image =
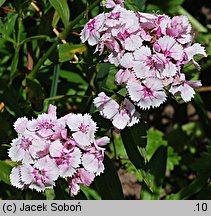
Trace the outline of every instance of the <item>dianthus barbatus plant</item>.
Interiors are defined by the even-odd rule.
[[[186,102],[190,101],[193,97],[195,93],[194,88],[201,86],[201,82],[186,80],[185,74],[182,72],[183,66],[191,62],[195,65],[196,69],[200,69],[199,64],[194,60],[194,56],[199,55],[206,57],[205,48],[198,43],[193,43],[193,37],[191,34],[191,25],[189,22],[188,17],[184,15],[171,18],[166,15],[153,14],[137,12],[125,9],[122,1],[107,0],[106,3],[107,8],[112,8],[110,12],[99,14],[88,22],[83,29],[81,33],[81,38],[82,42],[88,42],[89,45],[96,46],[95,52],[98,52],[100,56],[106,50],[108,54],[105,61],[115,65],[119,69],[115,77],[117,85],[125,85],[130,100],[129,103],[133,103],[134,108],[131,112],[124,104],[125,102],[120,106],[111,99],[105,99],[104,93],[99,94],[94,103],[99,110],[102,116],[112,121],[114,127],[121,130],[127,126],[131,126],[139,120],[131,123],[131,119],[134,114],[135,105],[142,109],[148,109],[158,107],[165,102],[169,93],[175,96],[180,96]],[[105,113],[108,109],[112,110],[109,115]],[[136,114],[136,119],[140,116]]]
[[[13,168],[10,176],[11,184],[16,187],[22,189],[30,188],[40,192],[45,190],[47,188],[52,188],[55,186],[55,182],[59,177],[64,178],[68,181],[71,196],[77,195],[80,190],[80,185],[89,186],[97,175],[100,175],[104,170],[103,162],[105,149],[101,147],[110,142],[109,137],[103,137],[99,139],[95,139],[95,133],[97,129],[96,123],[94,122],[89,114],[69,114],[60,118],[57,118],[56,111],[56,106],[50,105],[47,113],[40,114],[36,119],[29,120],[25,117],[20,118],[14,123],[14,127],[18,135],[18,137],[12,140],[11,147],[9,150],[9,156],[13,162],[20,162],[23,164]]]

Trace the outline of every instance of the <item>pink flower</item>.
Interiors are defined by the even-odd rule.
[[[83,154],[82,159],[82,164],[86,171],[87,170],[88,172],[95,173],[96,175],[100,175],[104,170],[103,160],[104,158],[104,150],[103,148],[99,148],[97,149],[94,147],[87,152]]]
[[[57,124],[53,127],[54,133],[51,138],[52,140],[61,139],[67,139],[67,135],[66,122],[66,118],[64,115],[64,117],[57,119]]]
[[[116,73],[115,78],[115,80],[118,85],[125,84],[126,84],[131,77],[132,75],[132,71],[128,69],[121,69]]]
[[[51,143],[50,140],[37,139],[33,139],[31,144],[29,148],[29,151],[33,158],[36,159],[43,157],[49,153],[49,148]]]
[[[34,160],[30,152],[29,153],[29,149],[32,144],[32,137],[28,136],[26,136],[20,135],[19,137],[12,140],[11,148],[9,150],[9,156],[12,160],[13,161],[17,162],[22,161],[24,163],[34,163]]]
[[[109,119],[111,119],[116,113],[119,108],[119,104],[111,98],[107,96],[104,92],[100,92],[102,93],[99,93],[97,97],[95,98],[93,102],[95,106],[99,109],[101,115],[106,118]],[[105,108],[106,106],[106,110]]]
[[[23,118],[18,118],[17,120],[14,124],[14,129],[15,129],[17,133],[19,133],[23,134],[26,129],[26,126],[29,120],[25,117],[21,117]]]
[[[120,59],[119,61],[121,66],[128,69],[128,68],[132,68],[134,63],[134,58],[132,53],[125,53]]]
[[[130,117],[130,119],[127,125],[129,127],[131,127],[136,124],[139,123],[140,119],[140,113],[136,111],[134,104],[129,101],[129,100],[125,98],[123,104],[123,106],[126,108],[124,109],[128,111],[127,112]]]
[[[110,138],[109,138],[106,136],[103,137],[96,140],[96,145],[100,147],[104,146],[109,143],[110,143]]]
[[[101,106],[103,109],[103,107],[107,102],[111,100],[110,97],[107,96],[104,92],[100,92],[98,95],[99,96],[95,98],[93,102],[96,107],[100,110],[101,110]]]
[[[103,163],[104,153],[104,149],[100,147],[103,146],[110,142],[109,137],[103,137],[95,140],[95,133],[97,129],[96,124],[89,114],[68,114],[58,119],[56,115],[56,107],[50,104],[47,114],[38,115],[37,119],[29,120],[25,117],[17,120],[14,125],[15,129],[18,133],[18,138],[14,139],[8,152],[11,159],[16,162],[22,162],[22,165],[13,168],[10,177],[11,184],[20,189],[34,189],[40,192],[48,188],[53,188],[58,177],[68,178],[71,182],[70,191],[71,195],[77,194],[80,188],[80,185],[89,186],[96,176],[100,174],[104,169]],[[111,100],[104,94],[100,94],[100,99],[95,101],[99,107]],[[82,163],[82,158],[84,155],[84,163],[86,170]],[[95,170],[92,172],[87,170]],[[87,161],[89,160],[91,164]]]
[[[176,76],[173,83],[172,84],[169,90],[173,95],[180,95],[185,102],[189,102],[194,96],[195,92],[193,88],[193,87],[195,88],[201,86],[201,82],[199,81],[187,81],[185,80],[185,76],[184,74],[180,74],[180,76]]]
[[[198,43],[197,43],[193,44],[193,45],[186,48],[184,50],[185,53],[187,58],[187,62],[191,61],[192,60],[195,66],[199,71],[200,69],[200,67],[198,63],[194,60],[194,56],[196,55],[200,55],[205,57],[207,56],[205,50],[205,48]]]
[[[20,167],[21,179],[24,184],[25,185],[31,189],[34,189],[38,191],[39,192],[43,191],[47,188],[53,188],[53,187],[55,184],[54,180],[55,181],[58,177],[58,170],[56,165],[54,161],[47,156],[45,157],[40,159],[36,162],[34,166],[29,165],[25,164],[21,166]]]
[[[130,82],[127,84],[127,88],[129,93],[129,95],[132,101],[136,102],[136,103],[140,108],[145,109],[149,109],[151,106],[152,108],[160,106],[166,99],[166,95],[163,90],[163,86],[162,81],[156,78],[148,78],[141,82],[138,81],[134,82]]]
[[[90,20],[85,26],[81,33],[81,39],[83,43],[86,41],[92,46],[97,44],[100,38],[100,34],[99,31],[102,26],[103,26],[105,20],[105,16],[102,12],[102,14],[100,14],[93,19]]]
[[[80,186],[82,185],[83,186],[90,186],[90,185],[94,179],[95,178],[95,174],[87,171],[83,168],[79,168],[77,171],[77,172],[72,178],[68,178],[70,193],[71,196],[73,196],[77,195],[80,190]]]
[[[124,129],[127,125],[128,126],[130,127],[136,123],[138,123],[140,118],[140,115],[137,111],[136,113],[135,107],[129,100],[125,99],[121,106],[114,100],[111,98],[108,97],[104,94],[106,93],[100,93],[94,100],[94,102],[95,106],[99,109],[100,113],[103,117],[111,120],[114,127],[120,130]],[[96,103],[96,101],[100,101],[102,97],[102,95],[106,96],[106,97],[106,101],[99,106],[98,107],[98,103]]]
[[[22,189],[24,189],[24,185],[25,187],[24,183],[21,178],[21,169],[20,171],[21,166],[16,166],[18,167],[14,167],[11,172],[10,177],[10,181],[11,185],[12,185],[17,188]]]
[[[86,146],[90,145],[93,141],[94,137],[94,135],[97,129],[96,124],[92,119],[90,115],[88,114],[83,115],[81,114],[73,114],[69,116],[67,120],[67,124],[70,129],[73,133],[72,135],[74,139],[78,144],[80,146]]]
[[[120,130],[124,129],[126,126],[130,127],[139,122],[140,118],[140,114],[135,110],[135,106],[127,99],[125,98],[123,103],[122,104],[122,108],[119,108],[119,109],[116,114],[112,119],[112,123],[114,126],[116,128]]]
[[[183,54],[183,49],[182,45],[179,44],[173,37],[167,36],[163,36],[163,37],[158,39],[154,46],[153,46],[156,52],[162,52],[166,57],[170,57],[177,61],[178,61],[182,60]]]
[[[188,17],[184,15],[180,16],[177,16],[173,17],[171,21],[168,25],[166,29],[166,34],[175,38],[179,43],[184,44],[190,43],[192,40],[192,36],[190,34],[191,30],[191,26],[189,22]]]
[[[153,61],[152,53],[149,47],[142,46],[142,47],[135,51],[134,54],[135,62],[133,68],[134,71],[137,78],[141,78],[154,77],[156,76],[156,72],[157,73],[160,66]]]
[[[138,29],[139,26],[137,22],[135,25],[137,26],[128,26],[128,29],[125,28],[125,26],[123,26],[114,30],[112,30],[113,35],[116,39],[120,41],[123,49],[129,51],[133,51],[141,47],[143,41],[140,35],[135,34],[133,33],[134,29],[132,28],[137,28],[135,31]]]
[[[121,5],[119,6],[124,7],[124,0],[106,0],[106,8],[113,8],[117,6],[115,5]]]
[[[39,115],[37,119],[34,119],[28,122],[27,127],[28,130],[35,133],[37,136],[45,138],[49,137],[53,135],[54,131],[53,129],[57,122],[57,120],[56,116],[49,114],[44,113],[40,115]]]
[[[72,146],[68,146],[68,148],[64,147],[61,143],[61,142],[57,140],[53,142],[50,147],[50,156],[54,158],[59,170],[59,173],[61,177],[71,177],[76,172],[76,168],[78,168],[81,162],[81,152],[78,147]]]

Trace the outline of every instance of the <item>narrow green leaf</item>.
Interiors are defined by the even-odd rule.
[[[67,2],[67,0],[49,0],[52,5],[58,13],[61,18],[63,23],[65,27],[68,25],[70,17],[70,13],[69,8]]]
[[[60,17],[57,11],[56,10],[53,16],[52,24],[51,24],[53,28],[56,28],[57,24],[59,21]]]
[[[6,0],[0,0],[0,7],[4,4]]]
[[[81,190],[86,196],[88,200],[101,200],[101,198],[99,194],[98,195],[97,191],[94,190],[90,187],[85,186],[81,186]]]
[[[50,97],[55,97],[57,94],[58,85],[59,81],[60,67],[59,63],[58,65],[57,63],[54,67],[54,70],[52,82],[51,86]]]
[[[121,133],[122,140],[128,156],[131,161],[137,169],[143,169],[145,166],[145,160],[142,156],[141,152],[140,152],[139,148],[144,148],[146,145],[147,126],[147,125],[143,123],[140,123],[136,125],[135,126],[124,129]]]
[[[20,45],[20,46],[25,44],[26,43],[30,41],[37,40],[41,40],[46,39],[44,40],[48,40],[51,38],[47,35],[35,35],[37,36],[33,36],[25,39],[21,41],[19,45]]]
[[[167,161],[167,148],[163,146],[160,146],[156,152],[154,154],[149,162],[148,169],[149,169],[148,172],[150,175],[150,182],[151,190],[153,191],[149,191],[148,187],[144,186],[143,186],[141,194],[141,199],[152,199],[150,200],[160,199],[160,195],[162,188],[163,181],[165,176]]]
[[[105,155],[104,162],[105,169],[104,173],[99,176],[95,179],[95,182],[97,190],[101,196],[103,200],[119,200],[123,199],[123,194],[121,184],[117,173],[113,165],[111,160],[106,156]]]
[[[201,174],[190,184],[186,187],[181,190],[177,193],[176,194],[172,194],[166,197],[166,199],[171,200],[182,200],[187,199],[196,194],[201,190],[208,181],[211,175],[210,171],[205,173]]]
[[[65,70],[61,69],[60,72],[60,77],[68,81],[69,82],[78,83],[76,84],[81,84],[85,87],[87,87],[88,84],[87,83],[82,77],[79,73],[70,71],[69,70]]]

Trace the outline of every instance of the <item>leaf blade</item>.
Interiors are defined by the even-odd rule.
[[[106,155],[104,159],[105,170],[103,174],[96,178],[95,182],[97,190],[101,196],[103,200],[119,200],[123,199],[123,193],[121,184],[117,173],[111,161]]]
[[[51,4],[55,9],[58,13],[61,18],[63,23],[65,27],[68,25],[70,17],[70,13],[69,8],[67,2],[67,0],[49,0]]]

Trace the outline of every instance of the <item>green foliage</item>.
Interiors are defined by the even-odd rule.
[[[87,48],[86,47],[84,44],[70,44],[66,43],[59,46],[59,48],[58,53],[59,51],[59,62],[64,62],[72,60],[75,54],[78,53],[80,54],[86,51]]]
[[[6,184],[10,184],[10,181],[9,176],[11,172],[13,166],[7,161],[0,161],[1,172],[0,173],[0,181],[2,181],[6,183]]]
[[[130,160],[134,165],[137,169],[143,169],[145,165],[145,160],[142,155],[140,149],[144,148],[146,145],[146,135],[147,129],[145,124],[141,123],[129,128],[124,129],[121,134],[124,146],[128,156]]]
[[[55,9],[60,17],[61,17],[62,21],[64,24],[64,26],[67,26],[69,22],[70,17],[70,13],[69,8],[67,2],[67,0],[49,0],[52,5]]]
[[[107,200],[110,199],[119,200],[123,199],[123,194],[121,184],[115,169],[111,161],[108,157],[105,157],[104,161],[105,171],[103,174],[98,177],[97,177],[95,182],[97,190],[103,199]]]
[[[152,199],[152,200],[156,199],[160,199],[160,195],[162,190],[162,187],[165,176],[167,160],[167,148],[161,145],[153,155],[149,162],[148,169],[148,175],[150,179],[150,185],[149,183],[147,184],[148,188],[144,185],[143,186],[141,196],[142,199]]]

